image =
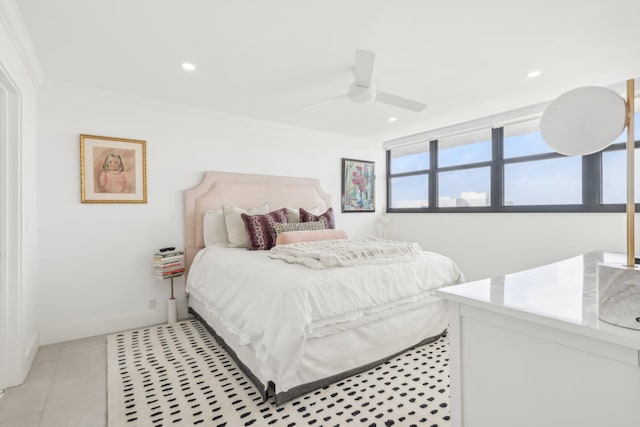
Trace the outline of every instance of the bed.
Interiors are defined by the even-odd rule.
[[[205,218],[225,205],[248,209],[267,202],[270,210],[283,208],[304,209],[325,212],[331,207],[331,196],[323,191],[318,179],[217,172],[206,172],[201,183],[185,192],[185,255],[189,311],[205,325],[257,387],[264,399],[273,396],[277,405],[342,378],[370,368],[414,346],[437,339],[447,330],[447,304],[435,294],[435,289],[463,282],[463,276],[453,261],[441,255],[421,250],[408,261],[329,268],[313,268],[276,259],[271,251],[228,247],[224,236],[211,236],[211,226],[204,227]],[[205,244],[205,230],[209,241]]]

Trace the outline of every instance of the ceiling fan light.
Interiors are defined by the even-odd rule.
[[[363,87],[358,85],[354,83],[350,86],[348,95],[350,100],[354,102],[363,103],[367,103],[371,102],[375,100],[375,86]]]

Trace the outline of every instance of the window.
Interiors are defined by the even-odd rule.
[[[554,152],[544,141],[541,136],[539,131],[532,129],[528,126],[509,126],[504,128],[504,159],[546,153]]]
[[[390,168],[392,173],[396,174],[409,172],[422,171],[429,169],[429,145],[424,143],[414,146],[393,150],[391,160]]]
[[[580,157],[562,157],[551,159],[519,162],[505,165],[504,174],[504,206],[582,204],[582,162]]]
[[[438,199],[437,206],[441,208],[480,207],[490,206],[491,180],[490,168],[492,155],[491,129],[484,129],[479,131],[443,138],[437,141],[437,189]]]
[[[604,151],[602,154],[602,204],[625,204],[627,199],[626,187],[627,180],[626,167],[626,144],[613,146],[611,150]],[[637,203],[640,198],[640,176],[638,169],[640,158],[640,149],[634,148],[636,171],[634,181],[635,199]]]
[[[569,157],[558,154],[549,148],[542,138],[538,128],[538,121],[534,120],[503,127],[504,164],[503,181],[504,191],[503,206],[513,206],[578,205],[582,204],[582,162],[581,157]]]
[[[388,161],[388,169],[392,177],[388,181],[388,206],[394,209],[404,209],[427,208],[429,205],[429,179],[430,159],[429,143],[422,143],[394,150],[389,152]]]
[[[542,139],[536,120],[491,129],[483,129],[406,147],[388,150],[388,212],[588,212],[623,211],[626,200],[626,133],[620,136],[611,146],[600,152],[585,156],[565,156],[551,150]],[[635,180],[636,200],[640,200],[640,126],[635,127],[636,148],[636,172]],[[640,113],[635,113],[635,120],[640,119]]]
[[[626,171],[626,143],[627,135],[625,130],[614,142],[611,146],[602,152],[602,204],[626,204],[626,184],[627,180]],[[636,204],[640,199],[640,162],[640,155],[637,141],[640,140],[640,126],[637,125],[640,119],[640,113],[636,112],[634,116],[636,126],[634,126],[634,140],[636,141],[635,156],[635,168],[634,187]],[[636,109],[638,106],[636,102]]]
[[[491,161],[492,150],[490,129],[457,137],[445,138],[438,141],[438,167],[442,168],[444,167],[464,165]]]
[[[480,167],[482,168],[464,169],[441,172],[438,173],[438,207],[453,207],[490,206],[491,202],[490,195],[490,167]]]
[[[426,174],[415,175],[396,177],[391,179],[391,189],[392,201],[391,206],[394,208],[425,208],[429,206],[428,201],[428,190],[429,186],[427,173]]]

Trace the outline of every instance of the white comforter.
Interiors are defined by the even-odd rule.
[[[269,251],[248,251],[244,249],[213,246],[202,250],[196,255],[188,276],[186,291],[205,302],[207,309],[231,332],[239,337],[241,344],[253,346],[260,364],[261,377],[273,380],[282,392],[289,388],[288,380],[296,374],[307,338],[326,335],[414,308],[417,303],[435,298],[432,290],[464,281],[461,272],[451,259],[432,252],[423,252],[409,261],[379,265],[370,264],[353,267],[344,267],[315,270],[301,265],[289,264],[269,257]]]
[[[276,246],[270,250],[270,258],[279,259],[287,262],[300,264],[312,268],[320,269],[336,267],[346,267],[369,264],[380,264],[404,262],[421,255],[422,251],[417,243],[402,242],[386,240],[374,237],[370,237],[362,239],[350,240],[344,239],[301,242]]]

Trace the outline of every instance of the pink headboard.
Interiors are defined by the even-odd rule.
[[[194,187],[185,191],[184,207],[185,235],[185,260],[187,272],[196,253],[204,247],[203,226],[204,215],[209,210],[218,210],[224,204],[245,208],[252,208],[268,202],[272,211],[283,207],[300,208],[307,208],[318,207],[323,211],[331,206],[331,196],[322,190],[319,179],[220,172],[205,172],[202,181]]]

